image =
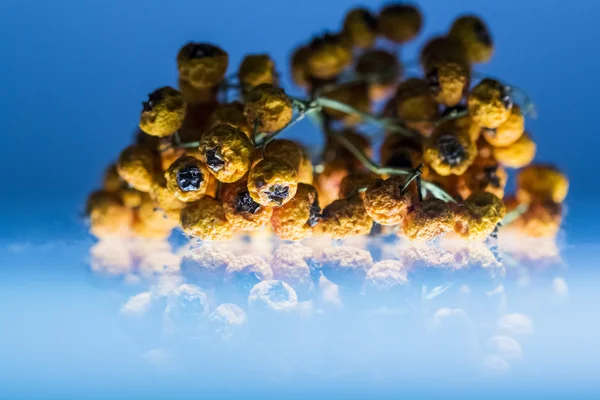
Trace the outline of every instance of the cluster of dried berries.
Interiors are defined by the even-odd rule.
[[[489,61],[495,47],[488,28],[479,17],[459,16],[445,34],[430,39],[420,51],[420,73],[409,76],[396,48],[419,35],[424,20],[419,9],[409,4],[385,6],[377,15],[363,7],[348,11],[340,32],[324,34],[297,48],[291,56],[291,79],[307,93],[299,99],[288,95],[280,86],[274,62],[268,54],[249,54],[242,60],[235,78],[226,78],[229,59],[226,51],[209,43],[189,43],[182,47],[176,58],[179,75],[179,90],[166,86],[151,93],[142,108],[136,142],[122,151],[116,163],[107,170],[103,188],[90,196],[87,207],[92,233],[98,237],[130,235],[152,238],[167,238],[175,227],[203,240],[224,240],[236,233],[269,229],[283,240],[300,240],[312,235],[341,238],[375,232],[374,226],[395,227],[391,230],[411,240],[431,240],[444,234],[482,242],[500,226],[509,210],[512,229],[531,236],[555,235],[560,226],[568,184],[567,178],[552,166],[530,165],[536,153],[536,145],[524,128],[529,104],[516,104],[515,88],[491,78],[476,79],[475,64]],[[275,137],[310,113],[323,131],[326,140],[316,165],[302,143]],[[508,169],[518,169],[516,195],[504,200]],[[375,135],[365,133],[371,124],[384,133],[378,152],[374,144]],[[233,89],[237,99],[228,100]]]

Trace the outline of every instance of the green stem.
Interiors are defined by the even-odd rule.
[[[387,130],[412,137],[418,136],[418,134],[405,126],[400,125],[389,119],[385,118],[379,118],[359,110],[340,101],[324,97],[315,98],[315,102],[323,107],[329,108],[349,114],[355,114],[365,121],[374,125],[380,126]]]
[[[522,215],[528,210],[529,206],[528,204],[520,204],[520,205],[510,212],[506,214],[502,222],[502,225],[506,226],[515,221],[518,217]]]
[[[338,132],[330,131],[330,135],[349,151],[353,155],[369,170],[374,173],[380,175],[384,174],[393,175],[407,175],[411,173],[411,170],[407,169],[393,168],[381,167],[361,150],[354,145],[348,138]]]
[[[200,142],[198,141],[196,141],[194,142],[180,143],[179,146],[176,147],[180,148],[197,148],[200,146]]]
[[[267,145],[279,135],[292,127],[302,120],[308,115],[319,110],[319,108],[313,107],[307,107],[309,108],[300,109],[298,113],[286,126],[279,130],[270,134],[268,133],[260,133],[256,135],[255,140],[255,147],[259,148],[263,147]]]

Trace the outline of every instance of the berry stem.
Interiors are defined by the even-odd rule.
[[[502,225],[505,226],[515,221],[518,217],[522,215],[528,210],[529,206],[528,204],[519,204],[515,209],[510,212],[507,213],[502,221]]]
[[[361,111],[340,101],[324,97],[319,97],[315,99],[316,103],[323,107],[329,108],[349,114],[355,114],[361,117],[365,121],[374,125],[376,125],[393,132],[398,133],[411,137],[417,136],[417,133],[406,127],[386,118],[379,118],[367,113]]]

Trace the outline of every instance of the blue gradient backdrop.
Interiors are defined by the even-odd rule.
[[[142,102],[155,87],[176,84],[175,53],[188,40],[215,42],[230,53],[231,72],[246,53],[269,51],[287,79],[289,54],[293,47],[321,31],[338,29],[346,9],[362,3],[342,0],[220,0],[216,1],[198,0],[1,0],[0,5],[0,123],[1,132],[0,235],[0,380],[16,391],[0,393],[17,399],[20,389],[35,397],[42,396],[28,380],[28,374],[56,397],[134,397],[132,387],[151,383],[144,391],[150,399],[155,388],[159,389],[162,375],[153,375],[126,356],[138,354],[144,347],[123,333],[113,315],[125,299],[92,280],[85,260],[91,242],[79,217],[88,192],[99,186],[104,169],[132,139]],[[570,267],[593,271],[598,256],[597,211],[600,193],[597,162],[600,146],[598,126],[600,1],[514,0],[430,0],[418,2],[425,15],[424,32],[402,51],[405,60],[414,60],[426,37],[445,31],[455,16],[467,11],[481,15],[489,23],[497,48],[492,61],[478,69],[524,88],[536,102],[539,118],[527,123],[538,144],[538,161],[553,162],[568,173],[572,183],[567,203],[569,211],[565,225],[569,246],[577,246],[570,253]],[[566,365],[581,367],[581,378],[590,383],[592,353],[597,355],[598,322],[590,322],[582,332],[582,348],[573,344],[579,335],[573,334],[563,348]],[[570,327],[582,322],[575,306],[598,304],[592,282],[598,282],[597,272],[579,273],[573,283],[582,289],[571,312],[562,311]],[[316,144],[320,136],[308,122],[294,127],[290,134]],[[377,10],[383,2],[366,0],[362,4]],[[562,388],[565,393],[577,387],[577,377]],[[545,381],[532,370],[528,374],[533,383]],[[113,392],[102,392],[103,380],[112,384]],[[98,392],[85,391],[86,386],[96,388]],[[283,392],[287,389],[280,384],[274,386]],[[497,390],[510,390],[499,383]]]

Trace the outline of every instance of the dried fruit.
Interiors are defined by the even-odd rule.
[[[291,200],[296,193],[298,183],[297,180],[297,171],[287,163],[277,158],[265,158],[251,168],[248,177],[248,189],[251,197],[260,205],[274,207],[281,206]]]
[[[228,124],[222,124],[213,127],[201,137],[199,148],[201,160],[208,168],[209,170],[219,181],[227,183],[234,182],[240,179],[247,173],[250,166],[251,156],[253,149],[252,144],[246,135],[240,130]]]
[[[288,240],[300,240],[312,235],[313,227],[319,222],[321,209],[318,203],[318,197],[316,189],[310,185],[299,183],[296,194],[292,199],[282,206],[273,209],[273,214],[271,219],[271,223],[273,230],[281,239]]]
[[[142,130],[148,134],[154,136],[163,137],[168,136],[178,131],[181,127],[186,114],[186,104],[180,92],[170,87],[164,87],[156,90],[148,95],[148,100],[142,103],[143,105],[139,125]]]

